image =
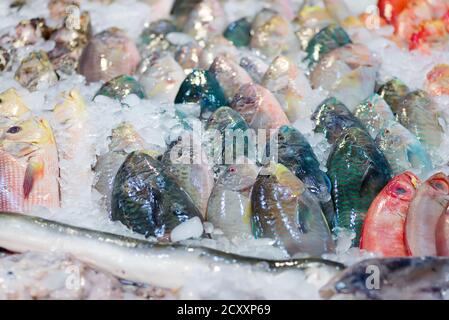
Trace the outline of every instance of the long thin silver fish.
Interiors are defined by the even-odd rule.
[[[284,261],[261,259],[241,256],[212,249],[183,245],[159,244],[137,239],[75,227],[39,218],[12,213],[0,213],[0,247],[15,252],[35,251],[40,252],[55,252],[72,255],[81,261],[126,280],[151,284],[162,288],[177,289],[181,288],[190,277],[197,274],[227,269],[231,272],[236,272],[233,268],[238,267],[240,272],[247,270],[249,276],[253,276],[286,270],[303,269],[310,267],[328,267],[332,269],[343,269],[344,265],[334,261],[310,258]]]

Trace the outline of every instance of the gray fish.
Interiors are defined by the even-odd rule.
[[[337,294],[348,295],[362,299],[383,299],[387,300],[396,299],[406,300],[431,299],[445,299],[445,293],[449,288],[449,258],[429,257],[416,257],[412,258],[399,258],[369,259],[358,263],[348,268],[339,274],[320,290],[321,297],[330,298]]]

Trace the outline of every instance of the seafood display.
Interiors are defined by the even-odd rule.
[[[448,299],[449,234],[449,1],[445,0],[341,0],[150,0],[10,0],[0,11],[0,205],[0,299],[444,299]],[[83,281],[74,284],[69,271],[74,269]]]

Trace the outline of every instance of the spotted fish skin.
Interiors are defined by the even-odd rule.
[[[252,226],[254,236],[274,239],[279,247],[292,256],[299,253],[306,253],[316,257],[324,253],[333,251],[334,246],[330,230],[323,213],[317,200],[308,190],[304,183],[300,180],[289,170],[281,164],[272,164],[267,168],[263,169],[256,180],[251,195]]]
[[[335,216],[333,227],[345,228],[355,232],[356,236],[353,242],[353,246],[358,246],[360,238],[362,226],[367,212],[372,202],[377,195],[389,181],[391,177],[391,171],[390,166],[385,157],[367,132],[359,128],[348,128],[336,142],[328,160],[328,172],[332,185],[332,197],[335,209]]]

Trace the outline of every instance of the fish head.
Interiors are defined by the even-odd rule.
[[[0,145],[3,150],[17,157],[21,157],[28,156],[36,151],[41,149],[47,145],[54,145],[55,142],[52,130],[48,122],[44,119],[34,118],[30,118],[30,119],[17,123],[10,127],[3,133]]]
[[[281,164],[275,164],[273,168],[273,176],[276,182],[276,187],[281,191],[282,197],[289,198],[298,198],[306,191],[306,187],[304,183],[300,180],[287,168]]]
[[[376,138],[377,143],[382,145],[383,149],[390,148],[401,148],[405,144],[407,144],[407,137],[409,132],[402,125],[395,121],[388,121],[384,126],[379,132]]]
[[[443,199],[446,204],[449,200],[449,178],[443,173],[439,172],[430,177],[425,183],[425,185],[427,192],[432,198],[437,199]]]
[[[235,164],[229,165],[223,173],[218,183],[222,184],[226,188],[235,191],[242,192],[246,191],[250,191],[256,180],[259,173],[260,169],[256,164],[247,158],[243,157],[238,157]]]
[[[393,178],[386,187],[386,191],[387,195],[396,199],[407,202],[411,201],[415,195],[417,189],[420,184],[420,181],[418,177],[412,173],[407,171]]]

